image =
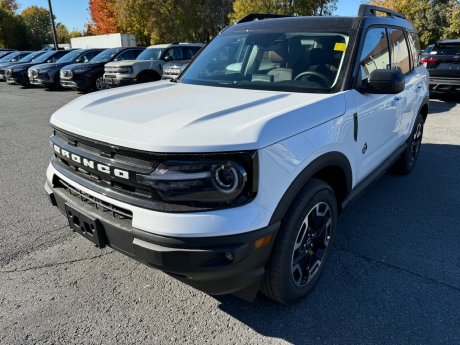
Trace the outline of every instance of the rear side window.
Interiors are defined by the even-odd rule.
[[[409,51],[407,42],[403,30],[397,29],[388,29],[389,33],[391,50],[391,67],[400,70],[404,74],[408,74],[411,70],[411,65]]]
[[[173,48],[169,48],[165,53],[163,58],[164,60],[167,56],[171,60],[181,60],[183,59],[182,55],[182,51],[180,47],[171,47]]]
[[[460,41],[458,44],[452,43],[454,44],[446,44],[440,43],[442,44],[436,44],[433,48],[430,54],[435,55],[460,55]]]
[[[200,47],[195,47],[191,46],[189,47],[183,47],[183,55],[184,59],[192,59],[195,54],[200,50]]]
[[[385,28],[371,28],[367,33],[365,38],[361,55],[359,60],[361,79],[362,81],[367,80],[371,72],[377,69],[388,69],[390,66],[390,58],[387,35]]]

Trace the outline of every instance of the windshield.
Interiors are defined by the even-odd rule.
[[[65,55],[56,61],[58,63],[63,63],[72,62],[78,58],[82,53],[82,51],[80,50],[76,50],[71,52],[70,52]]]
[[[45,51],[36,51],[38,52],[33,52],[23,57],[19,62],[23,63],[27,63],[32,61],[35,58],[45,53],[43,52]]]
[[[12,59],[16,58],[16,57],[22,53],[18,52],[14,52],[16,53],[12,53],[7,55],[0,59],[0,62],[8,62]]]
[[[32,59],[32,62],[36,62],[41,63],[39,62],[44,62],[50,57],[57,52],[53,50],[49,51],[48,51],[43,54]]]
[[[95,63],[102,63],[111,61],[119,51],[121,49],[117,48],[111,48],[113,49],[108,49],[100,53],[93,58],[90,62]]]
[[[244,32],[219,36],[208,45],[188,69],[180,80],[184,83],[216,86],[297,92],[330,92],[337,82],[349,38],[346,34],[334,33],[300,32],[279,33],[269,32],[249,33]]]
[[[162,54],[165,50],[164,48],[147,48],[149,49],[145,49],[137,58],[137,60],[158,60],[160,59]]]

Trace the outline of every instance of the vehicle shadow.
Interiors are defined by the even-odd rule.
[[[260,295],[252,305],[229,295],[218,297],[221,309],[264,336],[281,339],[294,344],[448,344],[459,343],[458,320],[458,309],[460,305],[460,230],[460,204],[457,199],[460,192],[460,146],[423,144],[417,165],[413,172],[407,176],[385,175],[362,196],[339,218],[339,230],[329,262],[317,287],[307,298],[292,306],[279,305]]]
[[[447,95],[440,94],[434,95],[430,93],[429,114],[433,115],[442,113],[447,112],[453,108],[460,103],[460,98],[458,95],[446,94]]]

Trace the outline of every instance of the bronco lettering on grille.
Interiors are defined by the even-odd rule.
[[[83,167],[87,167],[98,171],[105,174],[112,175],[112,176],[124,179],[129,180],[130,176],[128,171],[123,170],[116,168],[111,167],[103,164],[75,154],[61,148],[57,145],[53,144],[54,151],[61,156],[71,160],[76,163],[82,165]]]

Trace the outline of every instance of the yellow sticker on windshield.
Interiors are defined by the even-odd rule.
[[[346,49],[346,43],[335,43],[334,50],[335,51],[340,51],[344,52]]]

